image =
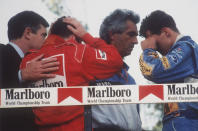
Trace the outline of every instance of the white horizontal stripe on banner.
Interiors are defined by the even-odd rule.
[[[73,87],[37,88],[26,88],[0,89],[0,108],[23,107],[30,107],[53,106],[62,106],[81,105],[85,105],[108,104],[115,104],[144,103],[157,103],[180,102],[198,102],[198,83],[186,83],[182,84],[167,84],[145,85],[129,85],[107,86],[85,86]]]

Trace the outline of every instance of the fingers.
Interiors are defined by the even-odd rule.
[[[43,73],[49,73],[57,71],[59,68],[60,67],[47,67],[49,68],[41,69],[42,74]]]
[[[64,19],[63,18],[63,22],[65,22],[72,25],[76,27],[77,25],[78,27],[79,23],[75,18],[68,17]]]
[[[52,62],[44,64],[42,66],[43,69],[51,67],[57,67],[61,64],[58,62]]]
[[[76,29],[70,25],[68,25],[67,28],[75,34],[76,34]]]
[[[41,62],[42,65],[52,62],[51,63],[53,62],[57,62],[57,58],[55,57],[51,58],[45,59],[44,58]]]
[[[63,21],[67,23],[68,24],[70,24],[66,27],[73,32],[76,36],[81,38],[82,37],[87,33],[87,32],[83,26],[79,21],[74,18],[68,17],[70,18],[65,18]],[[75,27],[72,27],[73,26]]]
[[[57,76],[54,74],[41,74],[40,77],[42,79],[53,78]]]
[[[58,71],[59,69],[60,62],[55,57],[47,59],[41,59],[45,56],[43,55],[44,54],[40,55],[35,58],[30,62],[27,64],[26,68],[21,71],[22,75],[22,79],[25,80],[31,81],[45,79],[50,78],[54,78],[56,75],[52,73]]]
[[[49,58],[51,59],[46,59],[41,61],[41,65],[42,63],[41,68],[42,68],[41,72],[43,73],[47,73],[57,71],[59,68],[60,62],[57,61],[57,58]]]
[[[142,41],[141,44],[142,50],[144,50],[149,48],[154,49],[156,50],[157,48],[156,41],[154,37],[148,37],[148,38]]]

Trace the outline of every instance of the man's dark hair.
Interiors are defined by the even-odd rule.
[[[106,17],[100,27],[100,37],[108,43],[110,44],[111,43],[110,34],[110,33],[113,34],[118,33],[122,33],[126,30],[127,26],[126,25],[126,21],[129,20],[133,22],[135,24],[137,24],[140,20],[140,19],[139,15],[138,15],[132,11],[131,10],[123,9],[116,9],[116,10],[112,12],[109,16]]]
[[[63,38],[66,38],[72,34],[73,34],[67,27],[67,25],[71,25],[64,22],[63,21],[64,18],[67,18],[64,16],[62,17],[57,19],[57,21],[55,21],[55,24],[54,22],[50,30],[50,33],[53,34],[57,35]]]
[[[161,29],[164,27],[168,27],[174,31],[179,33],[179,31],[176,26],[176,24],[172,16],[169,15],[162,11],[158,10],[153,12],[149,15],[150,16],[145,17],[141,23],[139,34],[141,36],[146,38],[146,32],[149,31],[153,34],[158,34],[158,36],[161,32]]]
[[[44,25],[42,26],[47,27],[50,25],[48,23],[43,17],[36,13],[32,11],[25,11],[21,12],[17,14],[10,19],[8,23],[8,39],[11,40],[15,40],[22,37],[23,34],[26,27],[30,27],[33,33],[35,33],[41,28],[40,25]]]

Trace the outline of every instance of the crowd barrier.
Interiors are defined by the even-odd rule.
[[[85,105],[109,104],[121,104],[140,103],[138,104],[147,103],[158,103],[181,102],[198,102],[198,83],[185,83],[181,84],[166,84],[144,85],[129,85],[107,86],[88,86],[66,87],[59,87],[51,88],[53,87],[44,88],[46,87],[38,88],[22,88],[4,89],[0,89],[0,108],[6,108],[27,107],[31,107],[54,106],[62,106]]]

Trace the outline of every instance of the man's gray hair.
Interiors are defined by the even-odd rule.
[[[140,19],[139,15],[134,12],[130,10],[124,9],[116,9],[116,10],[112,12],[109,16],[106,17],[100,27],[100,33],[99,31],[100,37],[101,38],[107,42],[109,44],[111,43],[110,34],[111,32],[111,34],[120,33],[124,32],[126,29],[126,21],[129,20],[136,24],[140,21]]]

